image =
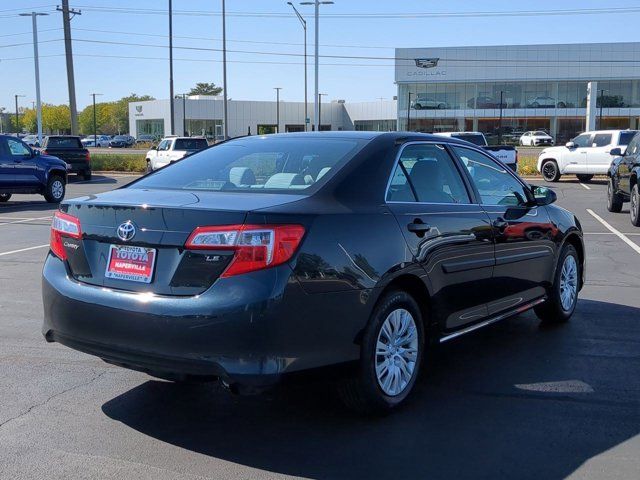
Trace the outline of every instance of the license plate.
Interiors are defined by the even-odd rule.
[[[156,250],[137,246],[128,246],[110,245],[109,259],[105,275],[108,278],[144,283],[150,283],[152,278],[156,255]]]

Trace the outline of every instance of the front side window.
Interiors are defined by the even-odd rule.
[[[165,151],[169,149],[170,140],[163,140],[158,146],[158,150],[161,151]]]
[[[636,136],[629,142],[625,152],[625,156],[637,155],[638,151],[638,147],[640,146],[640,134]]]
[[[462,147],[454,146],[453,149],[461,159],[468,171],[484,205],[498,205],[511,206],[524,205],[528,203],[528,198],[524,186],[506,170],[504,166],[498,162],[476,151]]]
[[[254,136],[230,141],[196,153],[164,169],[158,170],[135,183],[129,188],[179,189],[197,191],[224,191],[251,192],[255,193],[279,191],[283,193],[301,193],[331,177],[330,171],[341,167],[360,151],[367,141],[353,138],[332,138],[312,139],[307,137],[291,138]]]
[[[595,134],[594,137],[593,142],[593,146],[596,147],[602,147],[607,146],[611,144],[612,136],[611,134]]]
[[[592,134],[582,134],[573,139],[573,143],[578,147],[583,148],[590,147],[592,146],[591,137],[592,139]]]
[[[471,203],[462,179],[454,164],[453,160],[442,146],[431,144],[413,144],[405,147],[402,151],[398,164],[395,169],[387,195],[387,201],[406,202],[439,203]]]
[[[24,157],[31,156],[31,152],[29,148],[22,142],[18,140],[11,139],[7,139],[8,150],[11,156],[16,157]]]
[[[629,143],[634,137],[638,132],[634,130],[630,130],[632,131],[625,131],[620,133],[619,145],[621,146],[625,146],[629,144]]]

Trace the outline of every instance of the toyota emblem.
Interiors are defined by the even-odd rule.
[[[117,229],[117,236],[123,241],[129,241],[135,236],[136,232],[136,228],[132,221],[128,221],[121,224]]]

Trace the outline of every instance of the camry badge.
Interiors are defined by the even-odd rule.
[[[136,228],[133,222],[129,220],[129,221],[122,223],[117,229],[117,236],[123,241],[127,241],[132,240],[136,233]]]

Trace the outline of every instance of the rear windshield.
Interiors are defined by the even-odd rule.
[[[620,133],[620,136],[619,145],[625,146],[628,145],[631,140],[635,135],[635,134],[639,132],[636,131],[625,131]]]
[[[152,188],[215,191],[270,192],[275,191],[301,193],[329,177],[329,172],[342,166],[358,152],[367,141],[357,139],[269,137],[252,137],[233,140],[195,154],[146,176],[131,186],[131,188]]]
[[[187,139],[176,139],[175,141],[174,150],[201,150],[208,147],[208,142],[203,138],[201,139],[189,138]]]
[[[83,148],[80,139],[76,137],[49,137],[47,143],[47,148],[55,147],[56,148]]]
[[[485,146],[486,142],[483,136],[479,134],[455,134],[454,137],[461,140],[464,140],[479,146]]]
[[[547,136],[546,132],[541,131],[537,131],[532,134],[535,136],[540,136],[538,137]]]

